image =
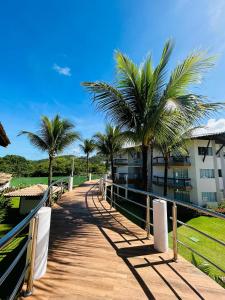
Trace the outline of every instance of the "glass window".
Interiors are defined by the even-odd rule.
[[[214,169],[200,169],[200,178],[215,178],[215,174]]]
[[[221,177],[222,177],[222,170],[220,169],[218,169],[218,176]]]
[[[213,154],[212,147],[207,147],[209,148],[205,147],[198,147],[198,154],[201,155],[205,155],[212,156]]]
[[[216,192],[202,192],[202,198],[203,202],[215,202],[217,201]]]
[[[186,191],[175,191],[174,194],[174,199],[177,200],[186,202],[190,202],[190,193]]]

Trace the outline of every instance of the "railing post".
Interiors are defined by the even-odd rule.
[[[128,196],[128,175],[125,175],[125,182],[126,186],[125,191],[125,197],[127,200]]]
[[[177,261],[178,254],[177,237],[177,206],[175,202],[173,202],[172,213],[173,232],[173,252],[174,258],[173,256],[174,261]]]
[[[150,198],[151,197],[147,196],[146,201],[146,227],[147,235],[147,239],[149,239],[150,235]]]
[[[111,186],[111,191],[110,196],[111,194],[110,203],[110,211],[112,209],[113,199],[113,183]]]
[[[34,272],[35,257],[36,247],[37,236],[38,222],[38,218],[37,216],[33,218],[30,223],[29,233],[31,234],[31,239],[30,246],[28,250],[28,257],[29,265],[27,277],[27,286],[26,290],[24,294],[25,297],[32,295],[33,291]]]
[[[104,189],[104,200],[108,199],[107,198],[107,182],[105,179],[104,184],[105,182]]]

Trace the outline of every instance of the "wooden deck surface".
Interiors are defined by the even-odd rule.
[[[145,231],[136,226],[115,210],[110,211],[108,203],[98,197],[97,189],[91,190],[87,196],[87,192],[93,184],[90,182],[64,195],[58,206],[53,210],[52,219],[49,257],[47,273],[43,278],[35,282],[34,295],[28,299],[36,300],[47,299],[60,299],[64,300],[83,299],[122,299],[160,299],[164,300],[175,299],[216,299],[220,300],[225,299],[225,290],[181,257],[178,263],[171,261],[172,253],[163,254],[155,252],[152,245],[153,239],[147,240]]]

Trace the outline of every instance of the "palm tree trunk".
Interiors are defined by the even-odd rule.
[[[50,154],[49,157],[49,169],[48,182],[48,186],[50,186],[52,182],[52,170],[53,158]],[[47,204],[49,206],[51,206],[52,202],[52,188],[50,188],[49,192],[49,196]]]
[[[148,146],[144,145],[142,145],[142,172],[143,188],[146,192],[147,191],[148,177],[147,163],[148,151]]]
[[[89,175],[89,155],[88,153],[86,157],[87,161],[87,178]]]
[[[114,166],[113,156],[111,154],[110,161],[111,167],[112,181],[115,182]]]
[[[164,165],[164,191],[163,195],[166,196],[167,196],[167,192],[168,176],[168,156],[165,156],[164,159],[165,164]]]
[[[48,182],[48,186],[50,186],[52,182],[52,170],[53,158],[50,154],[49,157],[49,169]]]
[[[150,147],[150,171],[149,186],[149,191],[152,192],[152,188],[153,176],[153,144],[151,144]]]

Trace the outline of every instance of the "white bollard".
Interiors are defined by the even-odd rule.
[[[166,201],[158,199],[154,199],[153,202],[153,220],[154,240],[154,247],[157,251],[162,252],[167,252],[168,250],[168,232],[167,211],[167,205]]]
[[[89,173],[89,178],[88,176],[90,182],[92,179],[92,175],[93,174]]]
[[[49,207],[43,207],[38,211],[37,215],[38,219],[37,235],[36,248],[35,254],[34,269],[34,278],[35,280],[40,278],[46,273],[47,263],[48,254],[49,236],[50,230],[51,212],[51,208]]]
[[[107,176],[109,175],[105,174],[103,176],[103,180],[106,181],[107,180]]]
[[[73,187],[73,178],[71,175],[69,178],[68,186],[68,190],[71,191],[72,191]]]

